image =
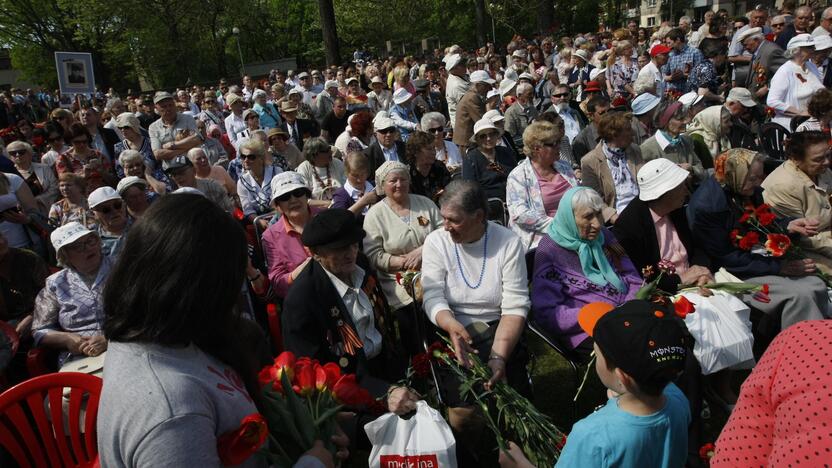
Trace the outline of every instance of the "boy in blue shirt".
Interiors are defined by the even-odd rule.
[[[662,307],[646,301],[633,300],[616,307],[602,303],[588,304],[579,311],[578,321],[583,330],[593,337],[596,356],[596,371],[602,383],[607,387],[610,398],[605,406],[575,424],[557,463],[556,467],[647,467],[680,468],[686,463],[688,428],[691,418],[688,400],[672,382],[684,370],[686,358],[694,343],[682,321]],[[500,458],[502,467],[530,467],[519,448],[512,443],[511,452],[514,462],[502,453]]]

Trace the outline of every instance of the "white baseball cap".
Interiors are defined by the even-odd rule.
[[[391,118],[386,116],[381,116],[383,117],[378,118],[373,121],[375,131],[378,131],[391,128],[397,127],[395,123]]]
[[[399,105],[404,103],[414,96],[403,87],[395,91],[393,95],[393,99],[395,104]]]
[[[308,189],[304,179],[299,173],[292,171],[285,171],[273,177],[270,183],[271,189],[271,196],[272,200],[300,188]]]
[[[482,82],[487,83],[493,85],[495,82],[486,71],[482,70],[477,70],[472,72],[470,76],[470,81],[472,84]]]
[[[140,186],[143,189],[147,187],[147,182],[143,179],[139,177],[135,176],[127,176],[120,180],[117,186],[117,191],[121,196],[130,187],[136,185]]]
[[[643,201],[649,201],[657,199],[663,195],[686,181],[689,175],[688,171],[683,169],[676,164],[669,160],[664,158],[658,158],[645,163],[637,173],[637,180],[639,188],[639,199]]]
[[[120,196],[116,189],[108,186],[103,186],[93,191],[88,197],[88,205],[90,209],[94,209],[97,206],[105,202],[112,200],[121,200]]]
[[[324,89],[337,88],[340,86],[336,80],[327,80],[324,85]]]
[[[93,232],[78,222],[72,221],[58,228],[50,234],[50,238],[52,245],[56,252],[59,252],[62,247],[69,245],[82,238],[90,234],[93,234]]]

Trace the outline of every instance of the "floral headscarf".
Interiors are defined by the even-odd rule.
[[[716,158],[720,151],[725,151],[731,148],[730,140],[724,135],[722,135],[722,114],[724,107],[720,105],[708,107],[704,110],[695,116],[688,128],[688,133],[692,135],[696,134],[701,136],[709,151],[712,157]]]
[[[750,166],[757,157],[759,157],[759,153],[746,149],[739,148],[735,149],[731,149],[720,154],[714,161],[714,175],[717,181],[723,186],[728,188],[734,193],[740,193],[750,170]]]

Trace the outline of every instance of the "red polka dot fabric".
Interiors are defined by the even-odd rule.
[[[711,467],[785,467],[796,466],[817,467],[832,466],[832,321],[805,321],[792,326],[778,335],[742,387],[739,401],[716,443],[716,453],[711,462]]]

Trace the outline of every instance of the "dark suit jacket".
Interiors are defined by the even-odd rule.
[[[285,299],[281,319],[284,347],[299,357],[304,356],[319,360],[321,364],[333,362],[339,365],[343,373],[356,373],[358,380],[395,382],[403,376],[406,360],[398,342],[389,335],[393,324],[386,317],[388,307],[374,274],[368,268],[366,258],[359,254],[359,264],[366,272],[362,290],[374,286],[372,296],[368,294],[375,307],[375,324],[382,336],[383,347],[381,353],[372,360],[368,360],[360,347],[353,356],[343,352],[342,339],[338,329],[337,321],[342,320],[354,328],[352,319],[337,291],[321,265],[316,261],[311,261],[292,284]],[[363,384],[372,393],[376,393],[369,385]]]
[[[784,55],[783,49],[776,44],[767,40],[763,40],[750,66],[749,72],[745,81],[745,87],[754,94],[760,87],[756,80],[758,66],[762,66],[766,73],[768,84],[776,72],[787,60]]]
[[[303,149],[304,141],[308,138],[320,136],[320,129],[316,122],[312,120],[300,119],[296,119],[295,122],[298,134],[301,137],[297,139],[296,145],[301,152]],[[288,133],[288,125],[284,118],[280,125],[280,128]]]
[[[655,230],[655,226],[647,203],[635,197],[619,216],[612,230],[619,242],[625,250],[639,272],[648,266],[653,266],[654,270],[661,259],[657,236]],[[694,244],[693,236],[688,225],[684,208],[679,208],[669,215],[675,227],[680,240],[687,250],[689,264],[709,267],[708,256]],[[659,288],[670,293],[676,292],[681,281],[680,276],[675,275],[664,275],[659,283]]]
[[[370,169],[369,180],[374,180],[376,169],[386,161],[383,151],[378,141],[374,141],[371,145],[364,150],[364,154],[366,155],[370,163]],[[396,149],[400,162],[407,164],[406,153],[406,145],[400,141],[395,142]]]

